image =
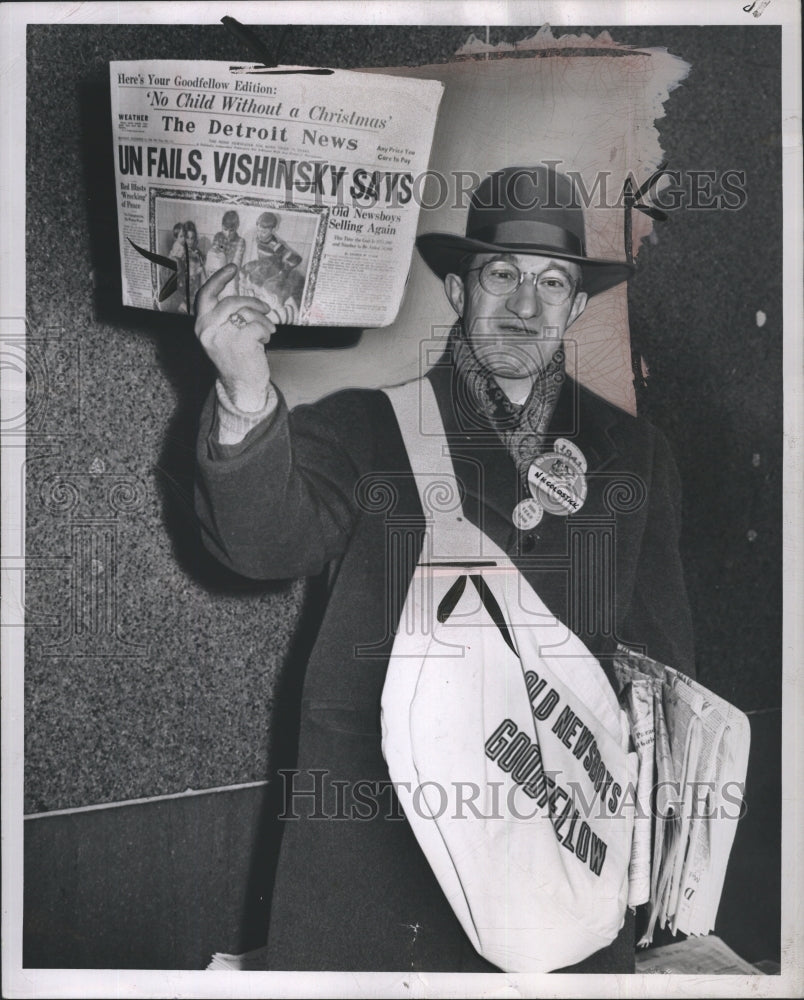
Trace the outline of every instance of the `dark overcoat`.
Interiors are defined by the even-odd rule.
[[[269,968],[291,970],[495,971],[475,953],[448,905],[390,789],[380,743],[380,698],[399,614],[421,549],[425,519],[391,402],[378,390],[346,390],[289,412],[282,401],[270,422],[256,429],[237,447],[216,444],[214,398],[207,402],[199,435],[197,504],[206,546],[228,567],[259,580],[321,575],[326,591],[308,663],[289,663],[288,670],[306,671],[301,696],[296,773],[281,776],[287,794],[269,929]],[[446,355],[430,372],[463,498],[464,513],[506,551],[550,610],[576,631],[606,670],[618,641],[691,674],[693,670],[691,624],[679,557],[680,491],[676,469],[664,437],[652,425],[617,408],[566,378],[551,422],[546,447],[559,436],[573,440],[588,461],[588,495],[581,511],[566,518],[547,514],[531,533],[516,530],[510,516],[524,489],[513,463],[491,427],[464,405],[459,378]],[[572,971],[632,972],[635,930],[630,913],[619,939]]]

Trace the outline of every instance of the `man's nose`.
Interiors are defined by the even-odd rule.
[[[507,308],[521,318],[531,318],[540,314],[542,310],[542,304],[536,290],[535,277],[526,274],[516,289],[506,301]]]

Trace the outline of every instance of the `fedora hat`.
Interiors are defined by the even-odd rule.
[[[586,256],[584,214],[573,183],[568,177],[545,165],[528,167],[508,167],[488,175],[473,192],[468,212],[465,236],[440,232],[422,234],[416,240],[416,246],[427,265],[441,280],[449,273],[462,274],[463,259],[472,254],[495,253],[536,254],[577,263],[581,268],[583,289],[590,297],[625,281],[634,271],[634,265],[619,261],[594,259]]]

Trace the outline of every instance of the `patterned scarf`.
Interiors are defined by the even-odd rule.
[[[563,349],[556,351],[549,363],[535,378],[528,398],[521,404],[512,403],[491,374],[478,361],[464,333],[461,323],[456,323],[450,333],[447,348],[451,354],[465,398],[470,407],[487,419],[502,442],[520,474],[522,484],[526,483],[528,470],[535,457],[543,452],[546,432],[565,378]]]

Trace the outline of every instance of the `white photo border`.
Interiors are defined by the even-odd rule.
[[[804,992],[804,969],[799,899],[804,845],[802,726],[804,695],[799,664],[804,635],[801,610],[804,605],[804,535],[802,527],[804,403],[802,329],[802,174],[800,6],[794,0],[769,0],[756,23],[782,25],[784,236],[784,495],[783,838],[782,975],[773,977],[615,976],[571,976],[412,974],[170,972],[131,970],[22,970],[23,644],[24,493],[19,483],[24,464],[24,439],[2,440],[2,550],[3,554],[2,649],[2,941],[2,994],[11,997],[109,997],[370,996],[399,997],[505,995],[594,996],[790,996]],[[19,235],[25,231],[26,26],[30,23],[217,23],[226,14],[254,24],[316,24],[517,25],[550,24],[556,32],[574,25],[742,25],[754,19],[745,0],[700,2],[696,0],[657,0],[635,4],[614,1],[516,2],[315,3],[278,1],[269,3],[9,3],[0,8],[1,69],[3,81],[0,156],[0,302],[3,339],[15,340],[25,328],[25,258]],[[2,428],[19,430],[16,414],[24,413],[25,371],[21,364],[2,368]]]

